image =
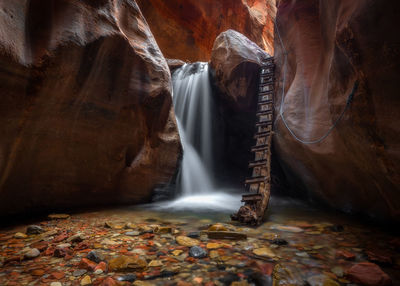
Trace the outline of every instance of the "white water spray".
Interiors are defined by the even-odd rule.
[[[216,189],[212,175],[214,170],[212,138],[213,130],[213,114],[212,94],[207,63],[195,63],[193,64],[187,64],[174,72],[173,77],[173,99],[174,107],[183,149],[183,157],[180,170],[177,180],[177,187],[181,193],[181,197],[173,201],[159,203],[154,206],[158,209],[188,210],[203,211],[221,211],[232,212],[237,210],[241,204],[239,195],[231,195],[232,190],[221,190]]]
[[[209,193],[213,189],[212,174],[213,165],[211,136],[212,132],[211,117],[212,116],[211,93],[208,70],[208,65],[205,63],[198,63],[190,65],[185,65],[173,74],[173,100],[175,112],[184,153],[181,168],[178,177],[178,185],[183,195],[192,195],[202,193]]]

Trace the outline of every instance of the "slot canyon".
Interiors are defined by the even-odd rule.
[[[86,285],[257,286],[379,286],[400,285],[400,117],[400,87],[400,34],[392,30],[400,24],[400,3],[392,0],[89,0],[1,0],[0,8],[0,285],[39,285],[62,286]]]

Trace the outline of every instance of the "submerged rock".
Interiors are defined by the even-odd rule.
[[[273,258],[277,255],[269,248],[265,247],[261,248],[258,248],[253,250],[253,253],[256,255],[266,257]]]
[[[82,280],[80,281],[80,285],[82,286],[91,285],[92,283],[91,277],[89,275],[85,275],[87,276],[84,276]]]
[[[130,232],[126,232],[125,235],[130,236],[139,236],[141,233],[138,231],[128,231]]]
[[[38,249],[34,248],[32,249],[31,249],[27,252],[24,254],[24,257],[27,259],[32,259],[38,257],[40,255],[40,251]]]
[[[25,234],[20,232],[18,232],[14,234],[14,238],[21,239],[23,239],[29,237]]]
[[[35,225],[31,225],[27,227],[26,234],[31,235],[37,234],[41,234],[41,233],[45,232],[45,230],[39,226]]]
[[[93,250],[91,251],[87,254],[87,257],[88,259],[97,263],[99,263],[104,260],[104,257],[100,252]]]
[[[195,239],[190,238],[185,236],[177,236],[176,238],[176,242],[180,245],[189,247],[196,246],[200,244],[200,241]]]
[[[392,284],[391,279],[379,266],[373,263],[367,262],[362,262],[352,266],[347,272],[346,275],[352,282],[357,283],[368,286],[386,286]]]
[[[66,219],[70,218],[70,215],[68,214],[52,214],[48,215],[48,218],[51,219]]]
[[[189,256],[196,258],[203,258],[207,257],[208,254],[206,250],[201,247],[197,246],[194,246],[190,248],[189,252]]]
[[[306,281],[307,282],[309,286],[340,286],[340,284],[339,283],[324,275],[316,275],[314,276],[308,277]]]
[[[108,266],[110,271],[131,271],[143,269],[148,266],[145,260],[141,258],[125,256],[119,256],[109,261]]]
[[[134,274],[126,274],[128,275],[123,275],[118,277],[117,280],[120,281],[134,282],[136,279],[136,275]]]
[[[228,231],[228,230],[224,225],[220,224],[213,224],[215,225],[211,225],[208,229],[208,231]]]

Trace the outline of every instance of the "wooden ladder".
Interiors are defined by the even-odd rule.
[[[244,204],[236,214],[231,215],[232,220],[237,220],[243,223],[254,225],[260,224],[262,220],[270,199],[271,179],[270,175],[271,169],[271,142],[273,133],[272,129],[273,123],[273,112],[274,84],[275,80],[274,75],[274,61],[272,56],[263,60],[260,72],[260,77],[256,118],[256,131],[254,136],[255,144],[251,149],[254,154],[254,160],[249,162],[249,168],[252,169],[252,176],[245,179],[245,186],[247,193],[243,194],[241,200]]]

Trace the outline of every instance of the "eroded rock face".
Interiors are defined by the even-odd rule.
[[[322,137],[334,123],[345,107],[347,98],[357,79],[360,83],[353,102],[338,125],[326,139],[317,144],[303,144],[295,140],[284,125],[280,116],[276,118],[274,142],[280,159],[288,176],[296,179],[291,182],[301,193],[306,189],[333,207],[351,211],[362,211],[373,215],[400,219],[400,177],[399,114],[398,85],[400,81],[399,62],[399,34],[390,29],[400,22],[398,16],[400,5],[397,1],[386,2],[369,0],[365,1],[281,1],[278,8],[277,19],[282,39],[288,53],[288,60],[283,111],[286,121],[295,134],[303,140],[311,141]],[[275,43],[275,52],[277,67],[277,77],[281,80],[277,83],[278,93],[275,112],[279,115],[283,74],[283,50],[278,39]]]
[[[135,1],[112,1],[40,0],[23,1],[5,0],[0,3],[0,59],[1,63],[0,80],[0,209],[1,214],[66,206],[96,205],[115,202],[132,203],[147,200],[155,186],[167,183],[175,171],[180,145],[175,121],[171,106],[171,81],[168,67]]]
[[[210,55],[214,40],[220,33],[229,29],[233,29],[245,35],[269,53],[273,54],[273,21],[276,10],[275,0],[222,0],[218,1],[210,0],[137,0],[138,3],[153,32],[164,55],[169,58],[177,58],[186,61],[209,61]]]
[[[212,50],[210,64],[215,76],[217,86],[227,100],[231,103],[231,107],[237,110],[244,111],[254,110],[255,106],[253,104],[256,99],[258,87],[259,73],[262,59],[270,56],[253,42],[243,35],[233,30],[229,30],[220,34],[216,39]]]
[[[261,60],[269,55],[253,42],[243,35],[233,30],[229,30],[220,34],[215,40],[211,55],[210,65],[213,76],[215,88],[215,97],[220,115],[220,130],[221,150],[217,153],[224,157],[220,161],[226,163],[226,166],[219,168],[228,172],[226,175],[228,181],[238,186],[242,186],[243,181],[246,176],[247,165],[251,155],[249,151],[251,146],[254,142],[253,137],[257,98],[259,75]],[[222,173],[219,177],[224,176]]]

